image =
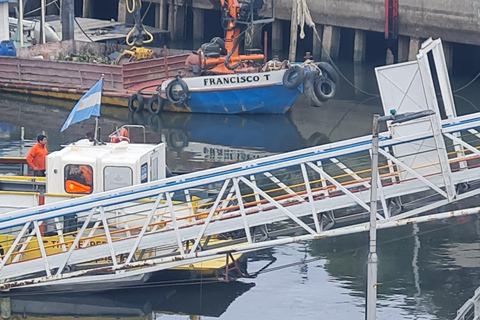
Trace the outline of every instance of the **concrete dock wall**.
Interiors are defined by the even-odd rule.
[[[453,1],[449,0],[400,0],[399,5],[399,34],[418,38],[441,37],[444,41],[448,41],[467,44],[480,45],[480,1],[474,0]],[[385,0],[306,0],[314,22],[321,25],[326,25],[377,32],[384,32],[385,24]],[[283,20],[291,20],[292,0],[275,0],[275,18]],[[213,9],[214,7],[209,0],[193,0],[193,7],[203,9]]]

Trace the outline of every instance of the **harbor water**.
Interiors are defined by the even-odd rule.
[[[163,283],[128,290],[104,292],[78,292],[74,294],[46,294],[13,296],[1,299],[2,315],[8,310],[11,318],[60,318],[183,319],[364,319],[364,313],[368,235],[364,233],[286,245],[250,254],[247,269],[252,277],[228,283],[197,278],[176,283]],[[368,65],[359,70],[348,64],[341,64],[344,77],[339,82],[336,97],[321,108],[310,107],[301,97],[287,115],[262,115],[240,116],[170,113],[157,115],[133,114],[122,108],[102,107],[100,120],[101,136],[104,140],[115,128],[128,123],[145,125],[147,142],[156,143],[163,141],[167,144],[167,162],[171,170],[176,173],[189,172],[370,134],[373,114],[383,112],[372,65]],[[480,221],[476,215],[379,231],[378,248],[378,319],[453,319],[458,308],[469,298],[480,284]],[[47,135],[49,151],[59,150],[63,145],[81,138],[95,127],[93,119],[74,125],[61,134],[60,129],[75,102],[0,93],[0,156],[25,156],[37,135],[43,132]],[[480,111],[480,85],[477,81],[463,88],[474,76],[460,72],[451,78],[458,115]],[[477,197],[464,206],[479,206]]]

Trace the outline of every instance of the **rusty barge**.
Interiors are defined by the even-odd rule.
[[[122,49],[121,45],[111,45],[99,43],[90,43],[72,40],[55,43],[51,43],[17,49],[17,57],[0,56],[0,91],[72,100],[78,101],[99,78],[104,74],[104,85],[102,103],[116,106],[127,107],[130,97],[134,94],[140,92],[147,96],[155,93],[156,89],[165,79],[183,71],[188,53],[180,50],[154,48],[159,58],[141,61],[135,61],[121,65],[100,64],[92,62],[57,61],[58,53],[84,53],[107,56],[111,53]]]

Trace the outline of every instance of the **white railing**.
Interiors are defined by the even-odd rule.
[[[370,136],[359,138],[184,175],[66,201],[8,213],[0,217],[0,289],[14,288],[19,286],[58,285],[79,282],[85,283],[113,279],[121,280],[156,271],[210,259],[233,252],[245,252],[290,242],[369,230],[364,222],[370,207]],[[442,153],[448,158],[447,170],[434,162],[411,165],[403,159],[422,154],[413,154],[396,157],[391,151],[393,147],[405,144],[419,144],[433,137],[429,131],[391,140],[385,133],[380,140],[380,178],[378,199],[381,203],[377,218],[386,225],[450,203],[445,186],[445,175],[454,185],[470,183],[470,188],[465,192],[453,195],[456,201],[480,194],[480,188],[475,183],[480,181],[480,154],[477,149],[480,144],[476,128],[480,126],[480,113],[443,122],[442,136],[447,149],[426,151]],[[410,205],[408,212],[402,205],[420,197],[436,200],[424,206]],[[270,237],[258,243],[257,232],[266,226]],[[337,222],[342,222],[342,228],[337,228]],[[280,239],[277,235],[288,235]]]

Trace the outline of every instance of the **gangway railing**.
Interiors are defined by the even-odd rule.
[[[479,319],[480,317],[480,287],[475,290],[474,296],[466,301],[462,307],[457,311],[457,315],[454,320],[470,320]]]
[[[369,207],[370,181],[370,136],[358,138],[185,175],[9,213],[0,217],[0,282],[0,290],[25,286],[56,285],[130,279],[177,266],[206,260],[233,252],[245,252],[288,242],[326,237],[334,230],[338,234],[362,231],[351,227],[367,220]],[[391,138],[384,132],[380,140],[380,178],[378,219],[385,222],[408,218],[449,203],[441,170],[437,163],[427,163],[413,168],[392,153],[395,146],[419,144],[432,138],[432,130],[400,138]],[[443,121],[441,134],[446,146],[445,152],[448,158],[451,180],[455,186],[469,184],[469,189],[456,187],[455,202],[480,193],[480,140],[476,131],[480,126],[480,113]],[[415,205],[419,197],[430,199],[430,203],[422,206]],[[295,232],[295,237],[275,239],[276,234],[288,235],[289,231]],[[407,154],[402,157],[409,159],[422,154]]]
[[[0,290],[25,287],[67,287],[74,284],[95,285],[114,282],[126,284],[147,281],[155,272],[183,265],[293,242],[364,231],[368,230],[371,187],[371,136],[357,138],[165,179],[0,215]],[[480,194],[480,113],[458,117],[455,113],[440,41],[427,40],[415,61],[376,69],[385,112],[392,106],[400,113],[432,110],[434,115],[406,123],[389,125],[388,130],[380,135],[377,197],[374,201],[379,202],[377,216],[379,228],[410,223],[415,216],[431,212],[436,208]],[[446,118],[442,121],[427,54],[432,51]],[[477,214],[478,210],[440,215]],[[415,219],[432,219],[429,215]]]

